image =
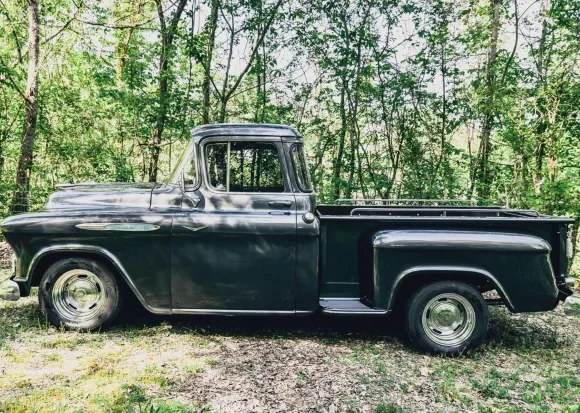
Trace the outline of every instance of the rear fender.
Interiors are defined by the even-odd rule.
[[[558,302],[558,291],[550,258],[551,246],[546,240],[532,235],[492,230],[485,231],[414,229],[386,230],[377,232],[372,238],[373,256],[373,288],[372,305],[377,308],[392,309],[395,298],[401,288],[409,283],[418,284],[416,280],[421,280],[421,283],[450,279],[462,280],[474,284],[484,284],[482,290],[496,289],[509,309],[514,312],[548,311],[554,308]]]
[[[441,280],[454,280],[463,281],[475,285],[481,285],[488,283],[496,290],[510,311],[514,310],[511,300],[499,281],[489,272],[480,268],[456,266],[414,266],[400,273],[396,280],[390,298],[389,296],[390,309],[392,308],[396,298],[403,288],[406,291],[412,291],[420,285],[430,282]]]

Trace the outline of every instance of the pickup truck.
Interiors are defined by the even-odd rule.
[[[276,125],[226,124],[197,127],[170,177],[162,184],[64,184],[51,195],[43,211],[12,216],[0,223],[2,233],[14,252],[14,272],[3,282],[0,296],[11,301],[30,294],[32,287],[39,286],[39,305],[50,323],[70,329],[95,330],[112,323],[130,293],[149,311],[156,314],[291,315],[377,316],[377,321],[393,313],[402,320],[410,342],[421,350],[434,354],[457,355],[480,346],[488,328],[488,305],[505,305],[511,312],[533,312],[553,310],[559,302],[573,297],[573,281],[567,274],[570,245],[568,227],[572,219],[543,215],[531,210],[455,205],[403,203],[390,200],[342,202],[317,206],[303,150],[303,140],[294,128]]]

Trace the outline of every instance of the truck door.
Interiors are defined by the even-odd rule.
[[[289,183],[286,164],[280,138],[205,138],[199,145],[202,160],[200,167],[203,182],[197,193],[191,196],[200,200],[197,206],[183,209],[174,219],[172,230],[172,300],[175,313],[225,313],[294,312],[296,228],[296,202]]]

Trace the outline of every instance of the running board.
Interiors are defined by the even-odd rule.
[[[384,309],[378,309],[370,307],[361,302],[359,298],[321,298],[319,301],[322,313],[326,314],[343,315],[384,315],[389,313],[389,311]]]

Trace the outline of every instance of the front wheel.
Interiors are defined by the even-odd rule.
[[[454,356],[475,348],[481,345],[487,332],[489,318],[487,305],[481,293],[469,284],[456,281],[442,281],[423,286],[413,294],[408,303],[406,315],[406,331],[411,343],[421,350],[429,353]]]
[[[114,276],[108,268],[97,261],[81,258],[70,258],[61,260],[51,265],[42,278],[39,287],[39,301],[42,312],[51,324],[75,330],[93,330],[106,326],[114,320],[120,311],[122,303],[122,297],[119,284]]]

